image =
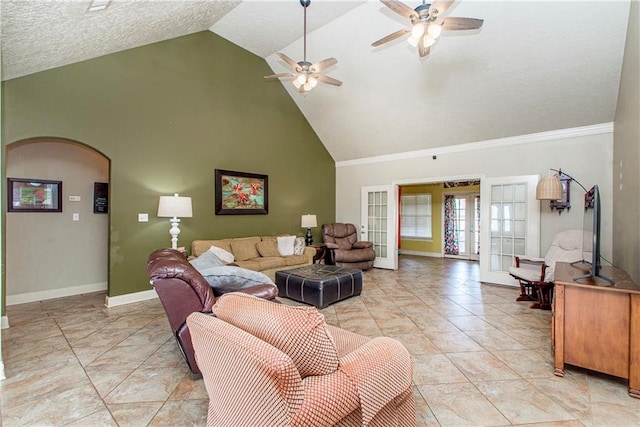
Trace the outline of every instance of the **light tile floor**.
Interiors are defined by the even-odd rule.
[[[567,368],[565,378],[554,377],[550,348],[550,312],[528,309],[528,303],[515,303],[516,289],[479,284],[477,264],[465,261],[401,256],[399,271],[375,270],[364,272],[364,289],[362,295],[332,305],[322,311],[328,323],[369,336],[390,336],[401,341],[413,355],[415,392],[419,426],[507,425],[584,426],[640,426],[640,400],[627,396],[627,381],[574,368]],[[205,426],[208,398],[201,379],[190,374],[175,345],[162,308],[157,299],[108,309],[103,305],[104,292],[7,307],[11,328],[2,331],[2,348],[7,379],[0,382],[2,426]]]

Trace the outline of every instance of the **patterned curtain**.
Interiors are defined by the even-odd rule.
[[[476,241],[476,245],[475,252],[478,256],[480,253],[480,211],[481,213],[480,206],[480,196],[475,196],[475,204],[476,210],[475,215],[476,221],[475,226],[476,234],[477,238],[475,239]]]
[[[444,210],[445,219],[444,223],[445,227],[445,241],[444,239],[445,254],[450,255],[458,255],[459,253],[458,241],[457,237],[458,233],[456,216],[455,205],[455,197],[451,195],[445,195]]]

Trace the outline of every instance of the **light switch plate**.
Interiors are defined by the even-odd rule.
[[[74,202],[82,201],[81,200],[81,196],[76,196],[73,195],[69,196],[69,201]]]
[[[148,213],[139,213],[138,216],[138,221],[141,222],[148,222]]]

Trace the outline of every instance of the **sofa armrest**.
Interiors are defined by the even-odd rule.
[[[339,249],[339,245],[335,243],[325,243],[326,247],[332,249]]]
[[[540,265],[544,263],[544,259],[542,258],[530,257],[524,257],[514,256],[516,265],[516,267],[521,267],[520,264],[527,264]]]
[[[371,248],[373,247],[373,243],[368,241],[357,241],[353,244],[352,248],[355,249],[362,249]]]
[[[256,285],[246,288],[237,290],[237,292],[240,292],[256,296],[257,297],[268,300],[274,300],[278,295],[278,290],[277,286],[270,284],[259,284],[261,285]]]

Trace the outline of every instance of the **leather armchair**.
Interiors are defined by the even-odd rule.
[[[164,309],[178,346],[190,370],[195,374],[200,374],[195,358],[189,330],[185,320],[193,312],[211,313],[212,307],[220,295],[216,294],[199,272],[191,265],[183,254],[173,249],[165,248],[156,250],[148,256],[147,269],[151,284],[156,291]],[[273,300],[277,297],[278,291],[276,286],[271,284],[263,284],[237,291],[251,294],[264,299]]]
[[[376,255],[373,246],[373,242],[363,241],[357,241],[358,235],[355,225],[348,223],[330,223],[321,225],[323,241],[327,247],[333,250],[334,254],[335,264],[339,266],[367,270],[373,267],[373,263]]]

